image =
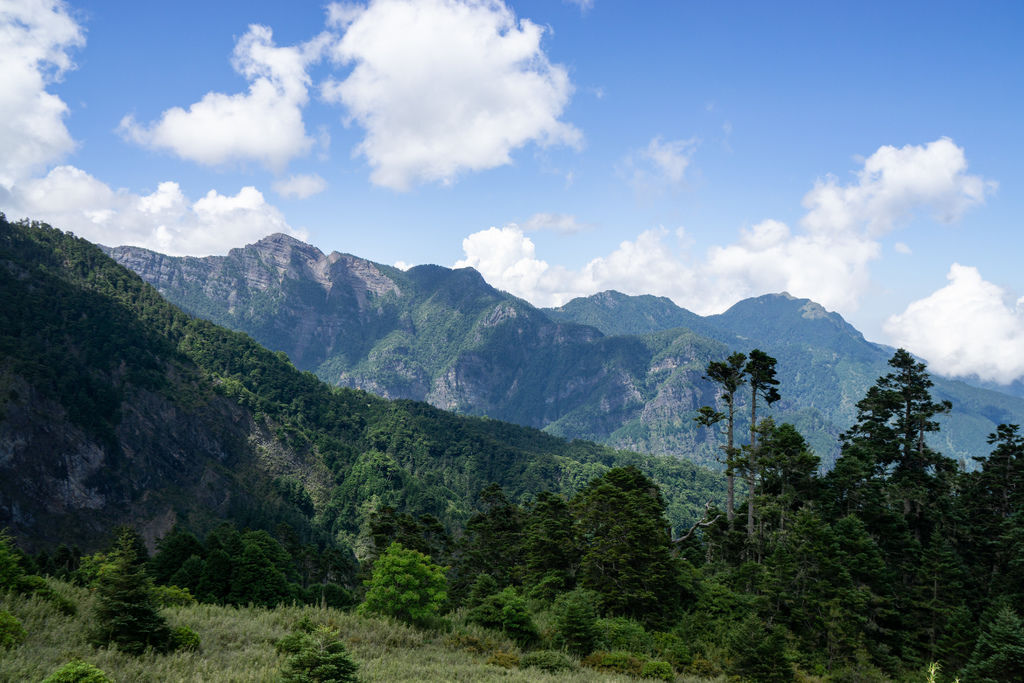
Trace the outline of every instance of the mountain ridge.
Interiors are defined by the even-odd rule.
[[[159,271],[147,266],[136,248],[114,248],[107,252],[154,284],[163,294],[191,312],[249,334],[330,383],[365,389],[386,397],[424,400],[447,410],[493,417],[543,429],[562,437],[593,439],[618,448],[686,456],[713,465],[718,458],[716,436],[695,426],[689,418],[699,406],[715,403],[715,389],[701,378],[708,361],[757,347],[778,358],[783,399],[774,411],[778,419],[794,422],[828,464],[838,452],[837,437],[854,421],[855,404],[878,376],[885,374],[892,349],[870,342],[841,316],[812,301],[778,292],[740,301],[719,315],[699,316],[662,297],[625,295],[612,290],[574,300],[556,309],[541,309],[489,285],[477,271],[422,264],[406,271],[335,252],[331,255],[281,234],[207,260],[204,287],[174,274],[203,262],[164,256]],[[1024,401],[937,377],[940,388],[961,405],[943,444],[951,456],[963,460],[985,453],[985,437],[996,427],[991,415],[1024,420]],[[311,253],[319,263],[333,258],[328,287],[318,282],[305,261]]]

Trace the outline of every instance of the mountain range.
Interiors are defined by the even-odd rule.
[[[430,514],[451,529],[465,523],[476,509],[478,493],[494,481],[516,502],[546,490],[570,495],[612,466],[635,464],[662,486],[672,524],[683,529],[701,516],[706,501],[722,499],[722,477],[684,460],[617,451],[591,442],[569,442],[534,429],[484,418],[454,415],[421,402],[387,400],[360,390],[332,387],[295,368],[284,353],[271,352],[246,335],[185,314],[134,273],[117,264],[92,243],[43,224],[9,221],[0,213],[0,529],[8,529],[26,550],[52,549],[59,543],[74,543],[86,551],[107,546],[112,527],[131,523],[150,545],[177,525],[202,535],[225,520],[242,527],[276,532],[286,523],[301,539],[359,555],[371,542],[370,525],[373,514],[386,506],[414,515]]]
[[[870,342],[840,316],[814,302],[780,293],[742,300],[720,315],[699,316],[664,298],[604,292],[546,310],[489,286],[475,269],[423,265],[404,270],[335,252],[328,254],[291,237],[277,233],[220,257],[174,257],[135,247],[104,248],[110,256],[152,284],[166,298],[192,314],[248,334],[268,348],[284,352],[298,368],[312,372],[329,384],[363,389],[384,397],[423,400],[445,410],[499,419],[538,428],[563,438],[594,440],[616,448],[680,456],[714,466],[720,454],[720,436],[696,425],[692,419],[699,406],[716,404],[716,391],[702,376],[709,361],[758,347],[777,358],[782,399],[770,411],[776,420],[794,423],[828,466],[838,454],[839,435],[853,423],[857,402],[886,368],[894,349]],[[987,453],[986,437],[1000,422],[1024,422],[1022,398],[935,376],[935,396],[955,404],[933,446],[966,463]]]

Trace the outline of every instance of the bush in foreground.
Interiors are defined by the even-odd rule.
[[[115,683],[105,672],[95,666],[80,660],[75,660],[64,665],[45,679],[42,683]]]
[[[0,611],[0,649],[8,649],[22,643],[25,639],[27,634],[20,621],[14,616],[8,612],[4,611]]]
[[[296,652],[290,656],[286,662],[282,680],[286,683],[347,683],[357,681],[356,672],[358,667],[350,658],[336,631],[326,626],[321,626],[309,634],[303,634],[296,639],[295,646]]]

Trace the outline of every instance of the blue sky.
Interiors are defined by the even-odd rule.
[[[663,295],[699,313],[718,312],[743,297],[785,290],[839,311],[874,340],[910,347],[940,372],[1006,382],[1024,376],[1024,306],[1018,228],[1024,202],[1020,114],[1024,90],[1024,5],[1018,2],[789,2],[374,0],[368,3],[190,2],[71,2],[0,0],[0,71],[8,82],[0,96],[0,207],[8,216],[40,218],[104,244],[137,244],[173,254],[219,254],[275,231],[290,232],[318,246],[390,264],[433,263],[476,266],[492,284],[543,306],[606,289]]]

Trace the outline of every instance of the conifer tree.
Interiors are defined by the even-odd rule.
[[[744,466],[747,474],[748,496],[747,535],[748,541],[752,541],[754,536],[754,514],[759,452],[757,442],[758,427],[757,414],[758,399],[761,398],[769,406],[782,398],[777,389],[779,382],[776,378],[776,359],[757,348],[750,352],[749,358],[744,369],[751,388],[750,439],[747,450],[747,457]]]
[[[579,552],[574,533],[572,517],[568,503],[560,496],[545,491],[540,493],[526,516],[523,535],[524,582],[530,589],[531,596],[551,600],[558,594],[573,588],[576,569],[579,563]]]
[[[170,631],[166,622],[158,611],[152,582],[139,559],[135,543],[137,535],[128,529],[122,529],[115,546],[108,556],[108,561],[100,570],[96,586],[96,600],[93,617],[94,621],[92,640],[96,645],[114,644],[120,650],[136,655],[141,654],[149,647],[161,652],[169,647]]]
[[[735,514],[735,472],[739,451],[735,444],[735,425],[737,392],[746,382],[745,372],[746,354],[737,352],[732,354],[724,361],[713,361],[708,364],[705,373],[705,379],[713,382],[717,385],[726,406],[726,413],[720,413],[707,406],[701,408],[695,420],[704,427],[709,427],[724,419],[726,423],[726,443],[724,447],[727,483],[727,496],[726,507],[727,519],[731,529]]]
[[[681,579],[682,566],[672,551],[669,525],[665,517],[665,503],[657,486],[634,467],[612,468],[573,497],[572,506],[583,553],[577,581],[581,587],[595,591],[608,611],[650,623],[660,623],[672,618],[679,609],[687,591]]]
[[[987,626],[978,640],[964,673],[964,680],[981,683],[998,683],[1024,680],[1024,621],[1009,607],[1003,607],[996,614],[993,620]]]

